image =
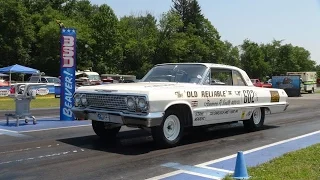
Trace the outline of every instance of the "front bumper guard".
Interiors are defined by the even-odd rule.
[[[84,108],[80,108],[74,107],[73,106],[72,111],[74,114],[75,118],[82,119],[87,119],[106,122],[111,123],[120,124],[129,126],[148,127],[160,126],[162,122],[164,114],[163,112],[157,112],[145,114],[127,114],[127,113],[111,111],[98,109]],[[101,114],[105,114],[107,115],[102,118],[101,119]],[[106,118],[104,117],[109,116]]]

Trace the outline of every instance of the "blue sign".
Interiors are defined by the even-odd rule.
[[[300,96],[300,92],[301,86],[300,76],[298,75],[289,75],[287,76],[272,76],[272,86],[273,88],[284,89],[290,98],[291,95],[292,96]]]
[[[288,76],[273,76],[272,79],[272,87],[274,88],[285,89],[289,89],[293,88],[296,89],[300,89],[300,76],[295,76],[292,75]]]
[[[74,120],[74,116],[71,110],[74,104],[73,95],[75,91],[75,87],[76,85],[75,81],[76,63],[76,30],[72,28],[62,28],[61,31],[61,36],[60,43],[61,41],[60,70],[61,81],[60,98],[60,120],[68,121],[73,120]]]

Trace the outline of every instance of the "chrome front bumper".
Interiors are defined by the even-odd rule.
[[[124,125],[142,127],[152,127],[161,125],[164,113],[163,112],[159,112],[151,113],[145,115],[129,114],[121,112],[110,111],[98,109],[82,108],[72,107],[72,111],[74,114],[75,118],[82,119],[86,119],[100,121]]]

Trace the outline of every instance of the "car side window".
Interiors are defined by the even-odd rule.
[[[45,78],[41,78],[41,83],[46,83],[47,82]]]
[[[233,85],[236,86],[246,86],[246,84],[241,75],[238,71],[234,70],[233,71]]]
[[[210,84],[213,85],[233,85],[232,78],[232,71],[227,69],[213,68],[211,68],[211,76],[210,80],[211,80]]]

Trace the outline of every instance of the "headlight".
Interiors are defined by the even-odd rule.
[[[74,101],[75,107],[79,106],[80,104],[80,94],[75,94],[74,97]]]
[[[87,102],[86,95],[84,94],[82,94],[80,98],[81,99],[81,103],[83,106],[87,106],[88,103]]]
[[[127,97],[126,100],[127,105],[129,109],[134,110],[136,106],[136,105],[135,101],[133,97]]]
[[[145,98],[138,98],[137,100],[137,104],[140,109],[142,110],[146,109],[147,105]]]

